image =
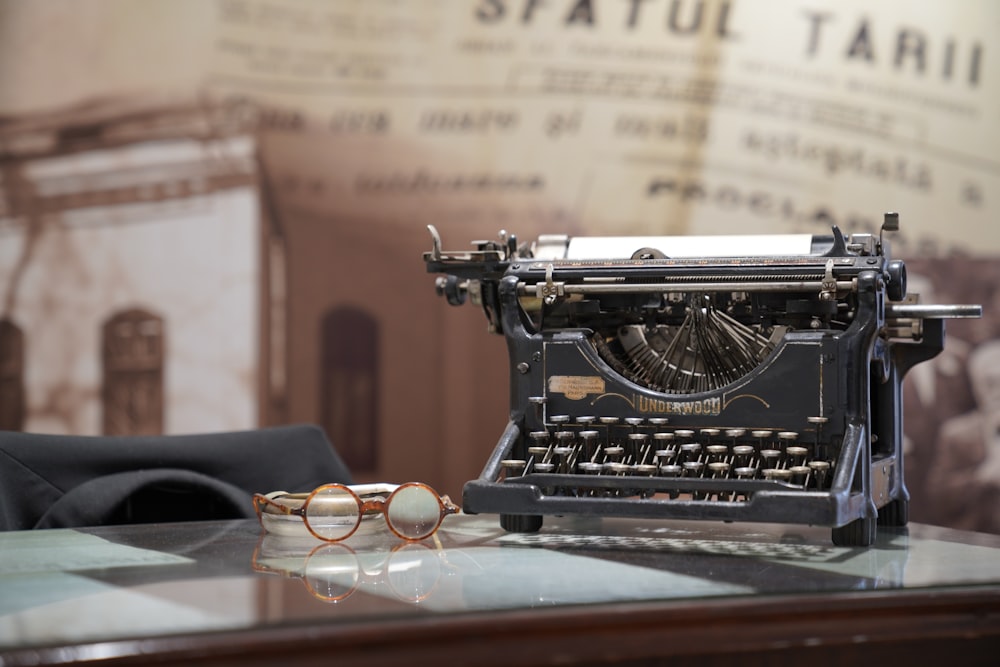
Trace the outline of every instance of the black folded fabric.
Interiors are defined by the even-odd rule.
[[[351,483],[351,474],[329,442],[321,428],[304,424],[235,432],[187,435],[95,437],[0,432],[0,530],[239,518],[253,516],[252,493],[273,491],[304,492],[328,482]]]

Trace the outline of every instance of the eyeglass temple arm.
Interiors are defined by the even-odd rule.
[[[262,503],[275,508],[285,515],[297,515],[301,513],[297,510],[298,508],[291,507],[277,502],[273,499],[265,495],[257,494],[253,497],[258,506],[259,511],[259,504]]]

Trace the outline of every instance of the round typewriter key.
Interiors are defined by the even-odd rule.
[[[791,471],[787,469],[775,469],[765,469],[763,472],[764,478],[771,481],[788,482],[792,475]]]
[[[822,460],[813,460],[808,463],[808,465],[813,472],[816,488],[821,489],[825,488],[825,482],[831,466],[829,462]]]
[[[632,468],[633,473],[640,476],[654,476],[657,472],[659,467],[657,465],[649,464],[635,464]]]
[[[658,417],[652,417],[648,419],[648,424],[655,426],[663,426],[667,425],[669,421],[668,418]]]
[[[685,476],[690,477],[696,477],[701,476],[705,465],[699,461],[687,461],[682,464]]]
[[[542,474],[554,472],[555,468],[555,464],[546,462],[536,462],[533,467],[533,472]]]
[[[694,437],[695,433],[693,430],[687,429],[676,429],[675,432],[675,437],[683,439],[689,439]]]
[[[529,434],[529,438],[537,445],[546,443],[549,438],[549,433],[546,431],[534,431]]]
[[[698,443],[686,443],[679,446],[680,456],[683,460],[682,462],[696,459],[700,455],[701,449],[701,445]]]
[[[757,469],[753,467],[743,466],[735,468],[734,473],[738,479],[752,479],[756,477],[757,473]]]
[[[732,438],[738,438],[742,437],[746,434],[746,430],[741,428],[737,428],[733,429],[728,429],[724,432],[726,436]]]
[[[749,463],[755,452],[754,446],[749,445],[737,445],[733,447],[732,451],[738,462],[744,465]]]
[[[706,451],[711,460],[720,460],[727,456],[729,452],[729,447],[726,445],[707,445]]]
[[[653,439],[659,443],[663,443],[672,442],[675,438],[675,434],[668,432],[657,432],[653,434]]]
[[[600,423],[606,425],[613,425],[619,423],[619,418],[617,417],[603,416],[599,418]]]
[[[671,462],[676,456],[676,449],[669,448],[671,449],[657,449],[654,453],[658,460],[661,464]]]
[[[786,449],[786,454],[791,460],[793,465],[804,465],[806,457],[808,456],[808,449],[800,446],[788,446]]]
[[[361,504],[357,496],[343,485],[326,485],[313,492],[304,507],[304,516],[311,532],[321,539],[332,541],[343,539],[351,535],[359,525],[361,514]]]
[[[528,453],[536,457],[542,457],[548,453],[548,448],[544,446],[532,446],[528,448]]]
[[[791,441],[797,440],[799,435],[797,432],[789,431],[782,431],[777,434],[777,436],[780,440]]]
[[[659,471],[661,476],[668,477],[677,477],[681,475],[683,470],[680,465],[672,464],[665,464],[660,466]]]
[[[708,468],[714,478],[719,478],[726,477],[730,469],[730,465],[728,462],[720,461],[716,461],[708,464]]]
[[[621,457],[624,453],[624,448],[619,446],[609,446],[604,448],[605,455],[612,458],[616,458]]]
[[[589,425],[593,424],[596,420],[596,416],[591,416],[580,416],[576,417],[576,423],[582,425]]]
[[[526,466],[526,461],[522,459],[507,459],[500,461],[506,477],[520,476]]]
[[[773,468],[777,465],[781,455],[780,450],[774,449],[764,449],[759,452],[765,468]]]
[[[586,461],[577,464],[577,468],[581,473],[588,474],[599,474],[602,469],[602,464]]]
[[[627,464],[615,462],[608,462],[603,465],[604,473],[616,475],[624,475],[629,472],[630,466]]]
[[[700,436],[707,438],[714,438],[718,436],[721,432],[721,430],[717,428],[704,428],[700,430]]]
[[[399,536],[405,539],[416,540],[426,537],[436,530],[443,517],[443,507],[439,496],[426,485],[414,483],[400,485],[386,500],[385,516],[390,528]]]
[[[810,474],[812,469],[807,466],[793,466],[788,469],[790,473],[790,478],[792,483],[804,486],[808,483]]]
[[[626,417],[624,420],[626,424],[633,426],[641,426],[645,421],[645,419],[640,417]]]
[[[564,424],[569,423],[571,419],[569,415],[554,415],[550,417],[550,422],[553,424],[560,425]]]

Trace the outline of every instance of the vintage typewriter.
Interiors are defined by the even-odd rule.
[[[510,420],[480,476],[464,486],[463,510],[468,513],[499,513],[501,525],[510,532],[539,531],[544,515],[586,515],[708,520],[776,522],[830,526],[835,545],[866,546],[874,542],[877,524],[900,526],[907,523],[909,497],[903,476],[901,380],[909,368],[938,354],[944,345],[944,319],[981,316],[980,305],[921,305],[918,295],[907,295],[905,263],[891,258],[884,232],[898,230],[898,215],[886,213],[880,234],[787,235],[680,237],[571,237],[545,234],[529,245],[502,231],[497,241],[474,241],[471,251],[444,252],[438,232],[431,226],[432,250],[423,255],[429,272],[438,274],[436,290],[455,306],[471,299],[485,310],[489,330],[507,337],[510,365]]]

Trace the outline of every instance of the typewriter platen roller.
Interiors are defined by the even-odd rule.
[[[905,263],[891,259],[884,233],[898,229],[898,216],[887,213],[881,234],[780,235],[685,237],[590,237],[542,236],[529,246],[502,232],[498,241],[475,241],[469,251],[444,252],[437,231],[431,226],[432,250],[424,255],[428,271],[437,274],[436,289],[454,306],[469,300],[483,307],[490,330],[507,338],[510,364],[510,419],[479,478],[465,484],[462,509],[469,513],[499,513],[503,528],[526,533],[540,529],[544,515],[583,514],[606,516],[793,523],[830,526],[835,545],[864,546],[874,542],[877,524],[906,525],[909,497],[903,477],[901,380],[911,367],[938,354],[944,345],[945,319],[982,316],[978,305],[927,305],[907,293]]]

